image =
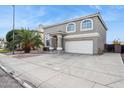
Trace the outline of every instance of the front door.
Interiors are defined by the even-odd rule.
[[[54,50],[58,49],[57,48],[57,36],[53,36],[52,41]]]

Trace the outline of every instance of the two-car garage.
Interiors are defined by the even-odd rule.
[[[85,40],[83,41],[66,41],[65,44],[65,52],[71,53],[75,53],[88,54],[93,54],[93,40]]]

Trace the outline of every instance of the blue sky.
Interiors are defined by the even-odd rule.
[[[37,6],[39,5],[30,6],[26,6],[22,5],[24,6],[16,6],[16,28],[28,28],[33,29],[37,27],[40,24],[46,25],[55,23],[64,21],[65,20],[74,18],[90,14],[98,12],[101,12],[101,14],[108,28],[107,35],[107,42],[110,43],[115,39],[120,39],[118,40],[124,41],[124,6],[113,6],[115,5],[107,6],[97,6],[99,5],[93,6],[89,5],[91,6],[80,5],[74,6],[70,5],[66,6],[67,5],[62,6],[58,5],[58,6],[51,5],[47,6],[45,5]],[[12,6],[2,6],[1,4],[0,9],[0,37],[4,37],[8,31],[12,29]]]

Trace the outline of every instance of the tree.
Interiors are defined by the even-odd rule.
[[[43,43],[39,34],[36,33],[36,31],[27,30],[25,29],[21,29],[21,31],[18,31],[17,35],[15,35],[15,41],[16,45],[19,44],[21,45],[24,50],[25,53],[30,53],[31,48],[36,48],[34,47],[39,48],[42,44],[43,46]]]
[[[13,30],[12,30],[10,31],[6,34],[6,48],[9,48],[7,49],[12,50],[13,46],[13,44],[16,49],[16,45],[14,41],[13,43]],[[21,31],[20,29],[15,29],[14,32],[15,35],[19,34],[17,33]]]
[[[118,40],[113,40],[113,44],[116,45],[120,45],[122,43]]]
[[[13,40],[13,30],[9,31],[6,35],[6,40],[9,42]],[[18,33],[19,31],[20,33],[21,29],[15,29],[14,32],[15,35],[19,34]]]

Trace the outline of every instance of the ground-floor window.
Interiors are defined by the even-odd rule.
[[[50,46],[50,41],[49,34],[46,34],[45,37],[45,46]]]
[[[46,46],[50,46],[50,41],[48,40],[46,40]]]

